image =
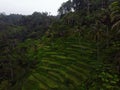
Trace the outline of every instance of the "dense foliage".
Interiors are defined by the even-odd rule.
[[[0,14],[0,90],[119,90],[120,88],[120,0],[69,0],[62,4],[58,11],[59,12],[58,16],[52,16],[47,13],[43,13],[35,12],[31,15],[25,16],[24,15],[12,14],[10,15]]]

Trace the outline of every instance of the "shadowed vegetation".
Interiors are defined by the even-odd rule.
[[[58,10],[58,15],[56,16],[48,15],[48,13],[43,13],[35,12],[31,15],[25,16],[24,15],[12,14],[10,15],[0,14],[0,90],[119,90],[120,88],[120,0],[69,0],[66,2],[64,2]]]

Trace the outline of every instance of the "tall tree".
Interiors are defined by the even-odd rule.
[[[78,10],[84,9],[85,5],[85,4],[84,0],[73,0],[73,7],[75,11],[80,11]]]
[[[59,15],[63,15],[72,11],[72,4],[71,0],[67,0],[69,1],[63,3],[59,9],[58,8]]]

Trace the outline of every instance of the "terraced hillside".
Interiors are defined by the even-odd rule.
[[[66,39],[60,38],[55,40],[54,40],[47,45],[40,46],[40,48],[36,55],[36,58],[39,58],[39,63],[36,69],[31,70],[31,74],[26,78],[25,78],[23,83],[22,84],[22,90],[70,90],[82,90],[81,85],[82,87],[82,83],[89,79],[87,78],[91,75],[91,71],[94,69],[92,61],[93,63],[96,59],[96,50],[94,46],[95,46],[94,44],[86,43],[81,40],[80,40],[77,38],[70,38]],[[20,83],[16,85],[21,85]]]

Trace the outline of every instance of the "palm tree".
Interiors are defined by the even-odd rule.
[[[119,30],[118,33],[120,30],[119,31],[120,25],[120,2],[116,1],[117,2],[113,2],[110,6],[109,9],[110,7],[111,13],[111,22],[113,22],[113,24],[112,29],[116,29]]]

